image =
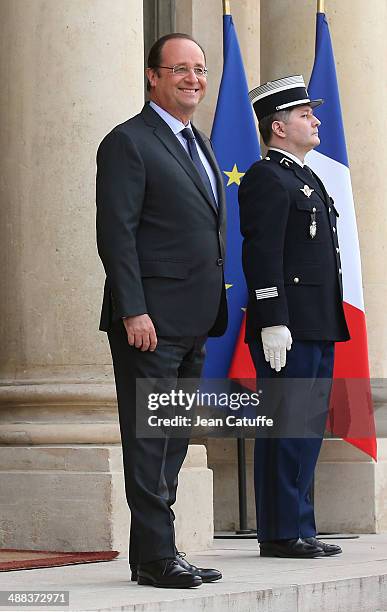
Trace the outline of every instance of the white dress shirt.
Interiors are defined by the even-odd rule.
[[[155,112],[165,121],[182,145],[187,154],[191,159],[186,139],[180,134],[184,128],[188,128],[192,129],[190,122],[186,125],[152,101],[150,101],[150,105]],[[199,142],[196,139],[196,144],[199,156],[208,175],[216,202],[218,203],[218,196],[215,175],[205,155],[200,146]]]

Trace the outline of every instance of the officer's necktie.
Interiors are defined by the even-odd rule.
[[[313,172],[312,171],[310,167],[305,164],[303,166],[304,171],[305,170],[314,178]]]
[[[204,166],[200,158],[197,148],[194,134],[190,128],[185,128],[180,132],[187,142],[190,156],[195,166],[198,171],[201,178],[211,199],[217,207],[217,204],[208,175]]]
[[[311,178],[313,186],[315,187],[324,198],[325,201],[325,196],[320,184],[310,167],[308,167],[305,163],[303,167],[309,177]]]
[[[305,164],[304,163],[303,168],[307,173],[307,174],[311,176],[314,181],[316,181],[316,179],[310,167]]]

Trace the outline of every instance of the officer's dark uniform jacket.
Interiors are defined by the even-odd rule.
[[[244,176],[239,191],[241,231],[243,236],[243,266],[249,293],[247,313],[246,342],[259,338],[262,327],[277,325],[288,325],[294,340],[343,341],[350,339],[342,304],[342,284],[340,256],[336,225],[338,214],[333,201],[328,195],[320,179],[308,169],[302,167],[281,153],[269,150],[267,158],[255,163]]]

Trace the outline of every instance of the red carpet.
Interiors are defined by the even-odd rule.
[[[115,558],[119,553],[116,551],[94,552],[66,552],[44,551],[27,550],[5,549],[0,549],[0,571],[5,571],[20,570],[52,567],[95,562],[109,561]]]

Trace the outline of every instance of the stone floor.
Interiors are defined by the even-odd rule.
[[[58,610],[84,611],[179,612],[366,612],[387,611],[387,534],[381,535],[364,535],[357,539],[346,539],[339,542],[344,550],[343,554],[335,557],[306,560],[263,559],[259,557],[256,541],[252,539],[242,540],[216,539],[212,550],[189,555],[189,559],[197,565],[221,568],[224,576],[222,581],[187,590],[160,589],[129,583],[127,561],[124,557],[110,562],[69,566],[57,568],[0,573],[0,590],[70,590],[70,606],[66,608],[52,607],[0,607],[0,610],[39,610],[40,612]]]

